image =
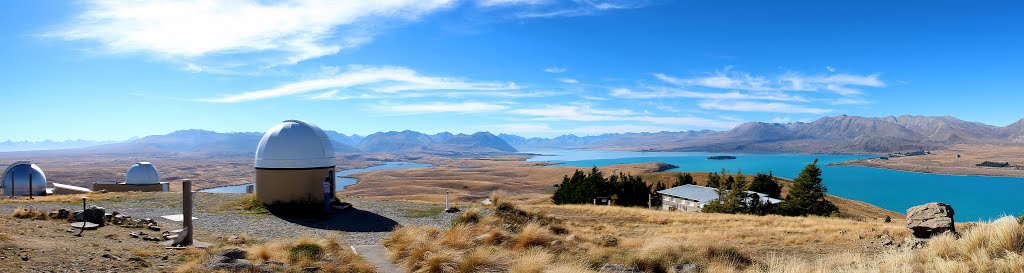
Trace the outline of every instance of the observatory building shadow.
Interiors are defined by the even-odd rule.
[[[399,223],[389,218],[372,212],[352,208],[344,210],[336,210],[328,217],[298,216],[292,213],[270,210],[274,215],[286,221],[296,224],[311,228],[349,232],[389,232],[399,227]]]

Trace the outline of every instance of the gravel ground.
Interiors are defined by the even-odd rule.
[[[411,202],[378,200],[358,198],[345,198],[345,201],[352,203],[354,208],[341,211],[335,211],[330,219],[283,219],[275,215],[255,214],[245,211],[229,208],[230,204],[243,198],[243,194],[198,193],[195,198],[196,208],[194,213],[197,239],[203,241],[214,241],[210,236],[223,238],[244,234],[251,237],[267,240],[306,236],[316,238],[331,234],[339,235],[352,245],[373,245],[390,235],[390,231],[400,226],[423,225],[446,226],[457,215],[439,212],[443,205]],[[153,218],[166,230],[179,229],[180,224],[159,217],[165,215],[180,214],[180,194],[156,194],[151,198],[90,202],[90,205],[95,205],[136,218]],[[9,213],[20,207],[30,207],[49,211],[65,208],[73,211],[82,209],[80,205],[51,202],[40,203],[0,204],[0,213]]]

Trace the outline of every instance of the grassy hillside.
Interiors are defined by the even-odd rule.
[[[1024,268],[1024,228],[1013,219],[960,227],[963,237],[958,240],[950,235],[939,236],[920,249],[884,245],[879,242],[890,239],[898,243],[910,234],[901,224],[838,218],[763,216],[699,213],[680,213],[633,208],[584,205],[516,205],[497,198],[496,206],[489,208],[490,214],[469,210],[449,228],[407,226],[395,231],[385,242],[391,259],[410,272],[593,272],[610,263],[636,268],[646,272],[667,272],[674,265],[690,264],[708,272],[1021,272]]]
[[[836,196],[829,195],[825,198],[830,201],[839,208],[841,217],[848,218],[870,220],[880,220],[884,219],[888,216],[892,219],[901,219],[905,216],[897,212],[890,211],[870,204],[854,200],[847,199]],[[671,186],[676,180],[677,173],[672,172],[643,173],[643,180],[649,184],[662,183]],[[707,185],[709,176],[707,172],[692,172],[691,174],[698,185]],[[788,191],[793,181],[783,178],[777,178],[777,182],[782,186],[782,197],[784,198],[788,195]],[[753,181],[753,175],[749,174],[743,174],[747,177],[747,181]]]

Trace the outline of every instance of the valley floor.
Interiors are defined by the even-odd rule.
[[[1024,165],[1024,146],[971,145],[962,144],[953,146],[945,150],[933,151],[928,155],[901,157],[895,157],[887,159],[872,158],[836,163],[832,165],[843,165],[860,166],[925,173],[956,175],[989,176],[1018,177],[1024,177],[1024,168],[1019,168],[1014,166]],[[1010,163],[1011,167],[1000,168],[990,167],[980,167],[975,165],[986,161]]]

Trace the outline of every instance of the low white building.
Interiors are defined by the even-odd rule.
[[[657,192],[661,194],[662,202],[661,210],[665,210],[689,212],[701,212],[704,206],[710,202],[718,198],[719,196],[715,188],[693,185],[685,185],[664,190]],[[782,200],[768,197],[766,194],[749,191],[745,192],[755,194],[760,197],[762,203],[779,204]]]

